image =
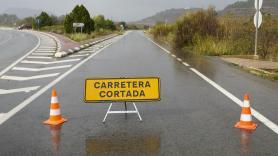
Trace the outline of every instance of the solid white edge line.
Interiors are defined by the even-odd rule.
[[[195,69],[194,68],[190,68],[193,72],[206,81],[211,85],[222,93],[237,104],[241,107],[243,106],[243,102],[239,99],[229,92],[213,81],[208,78],[204,75]],[[277,134],[278,134],[278,127],[275,123],[271,121],[267,118],[261,114],[256,110],[252,108],[251,109],[252,115],[266,126],[271,129],[271,130]]]
[[[100,52],[104,50],[108,47],[112,45],[113,44],[110,44],[99,50],[95,53],[86,58],[80,62],[63,74],[56,79],[54,80],[50,83],[34,94],[28,98],[18,105],[8,112],[1,118],[0,119],[0,125],[1,125],[14,115],[21,110],[46,91],[56,84],[68,75],[85,63],[93,57],[100,53]],[[120,40],[117,40],[113,43],[115,43]],[[127,35],[126,33],[125,35]]]
[[[243,106],[243,105],[242,101],[223,88],[217,84],[195,69],[194,68],[190,68],[190,70],[191,70],[206,81],[218,90],[229,98],[241,107]],[[251,107],[252,115],[266,126],[271,129],[271,130],[277,134],[278,134],[278,126],[267,118],[261,114],[256,110],[252,108]],[[171,52],[161,46],[152,40],[148,37],[144,35],[143,36],[145,37],[150,41],[159,47],[167,53],[171,53]],[[182,63],[186,66],[190,66],[190,65],[184,62]]]
[[[33,33],[30,33],[33,35],[37,37],[38,41],[37,45],[30,51],[14,62],[10,65],[0,72],[0,76],[1,76],[11,69],[12,68],[21,61],[27,56],[34,52],[40,45],[41,41],[40,37],[37,35]]]

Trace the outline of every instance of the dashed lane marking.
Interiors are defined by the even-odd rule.
[[[208,78],[204,75],[195,69],[194,68],[190,68],[193,72],[206,81],[211,85],[222,93],[233,101],[241,107],[243,106],[243,105],[242,101],[229,92],[219,85],[213,81]],[[277,134],[278,134],[278,126],[274,123],[265,117],[256,110],[252,108],[251,111],[252,111],[252,115],[269,128]]]
[[[34,71],[35,72],[40,71],[44,71],[58,69],[68,68],[72,66],[73,65],[66,65],[62,66],[56,66],[52,67],[38,68],[31,68],[19,67],[15,67],[11,69],[13,70],[28,71]]]
[[[26,77],[17,76],[13,76],[5,75],[1,77],[1,79],[8,80],[23,81],[38,79],[52,77],[58,76],[60,73],[53,73],[51,74],[38,75],[34,76]]]
[[[40,86],[36,86],[32,87],[20,88],[15,89],[11,89],[7,90],[3,89],[0,89],[0,95],[7,94],[15,93],[20,92],[26,92],[27,93],[31,91],[37,90]]]
[[[181,62],[182,62],[182,59],[181,58],[177,58],[178,61]]]
[[[176,55],[172,54],[171,56],[175,58],[176,58]]]
[[[31,64],[45,64],[43,65],[53,64],[64,63],[78,61],[81,59],[69,59],[67,60],[53,61],[48,62],[40,61],[33,61],[25,60],[20,63]]]
[[[233,101],[241,107],[242,107],[243,104],[242,101],[229,92],[219,85],[213,81],[208,78],[197,70],[193,68],[190,68],[191,72],[192,71],[200,77],[211,85],[218,90],[223,94]],[[252,111],[252,115],[261,122],[275,133],[278,134],[278,126],[273,122],[264,116],[256,110],[252,108],[251,107]],[[169,51],[158,44],[149,38],[145,36],[143,37],[145,37],[150,41],[166,52],[169,53]],[[190,66],[187,63],[183,62],[183,64],[186,66]]]
[[[182,64],[188,67],[191,66],[185,62],[182,62]]]

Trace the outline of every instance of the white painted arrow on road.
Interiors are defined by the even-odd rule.
[[[26,92],[27,93],[34,90],[36,90],[41,86],[35,86],[33,87],[20,88],[16,89],[9,89],[11,90],[0,89],[0,95],[7,94],[15,93],[20,92]]]
[[[57,69],[68,68],[72,66],[73,65],[66,65],[64,66],[56,66],[52,67],[40,68],[31,68],[19,67],[15,67],[11,70],[29,71],[33,71],[35,72],[39,71],[43,71]]]
[[[49,74],[39,75],[28,77],[13,76],[11,76],[5,75],[1,77],[1,79],[10,80],[23,81],[37,79],[50,77],[54,77],[59,75],[59,73],[52,73],[54,74]]]
[[[78,61],[81,59],[70,59],[66,60],[54,61],[49,62],[39,61],[31,61],[25,60],[20,63],[36,64],[46,64],[44,65],[53,64],[62,63],[71,62]]]

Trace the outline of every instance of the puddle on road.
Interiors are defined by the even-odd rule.
[[[166,46],[171,52],[177,56],[177,58],[181,58],[184,61],[190,65],[190,67],[191,67],[195,68],[201,72],[205,75],[211,78],[212,79],[214,79],[215,75],[217,74],[215,69],[216,69],[218,64],[212,63],[210,59],[214,59],[209,57],[199,55],[195,55],[189,52],[184,52],[180,50],[172,49],[174,48],[169,48],[169,46]]]
[[[252,135],[252,131],[246,130],[241,129],[240,132],[240,155],[243,156],[251,156],[250,152],[251,150]]]
[[[52,149],[51,147],[54,156],[59,155],[59,149],[61,140],[61,136],[62,124],[58,125],[49,125],[48,128],[49,126],[50,136],[50,140],[52,145]]]
[[[115,155],[118,156],[131,156],[129,155],[136,156],[158,156],[160,153],[160,137],[156,135],[135,135],[133,136],[125,134],[116,134],[109,137],[103,136],[94,137],[90,137],[86,139],[86,152],[87,156],[96,156],[94,155],[101,156]]]

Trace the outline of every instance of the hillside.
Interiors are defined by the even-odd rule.
[[[147,18],[143,19],[139,21],[133,22],[132,23],[144,25],[149,25],[151,26],[158,22],[162,22],[173,23],[177,20],[178,17],[186,13],[186,12],[190,12],[195,11],[200,9],[196,8],[188,9],[181,8],[179,9],[169,9],[158,13],[154,15]]]
[[[254,4],[254,0],[248,0],[246,1],[240,1],[236,2],[233,4],[227,6],[224,10],[220,11],[219,12],[220,15],[222,15],[226,14],[231,13],[237,16],[253,16],[255,12]],[[278,17],[278,0],[264,0],[262,10],[262,12],[267,13],[269,13],[273,15],[274,16]]]
[[[17,17],[22,19],[23,18],[32,16],[33,18],[35,15],[39,15],[41,12],[41,10],[28,9],[24,8],[11,8],[6,10],[2,13],[13,15],[16,15]]]

